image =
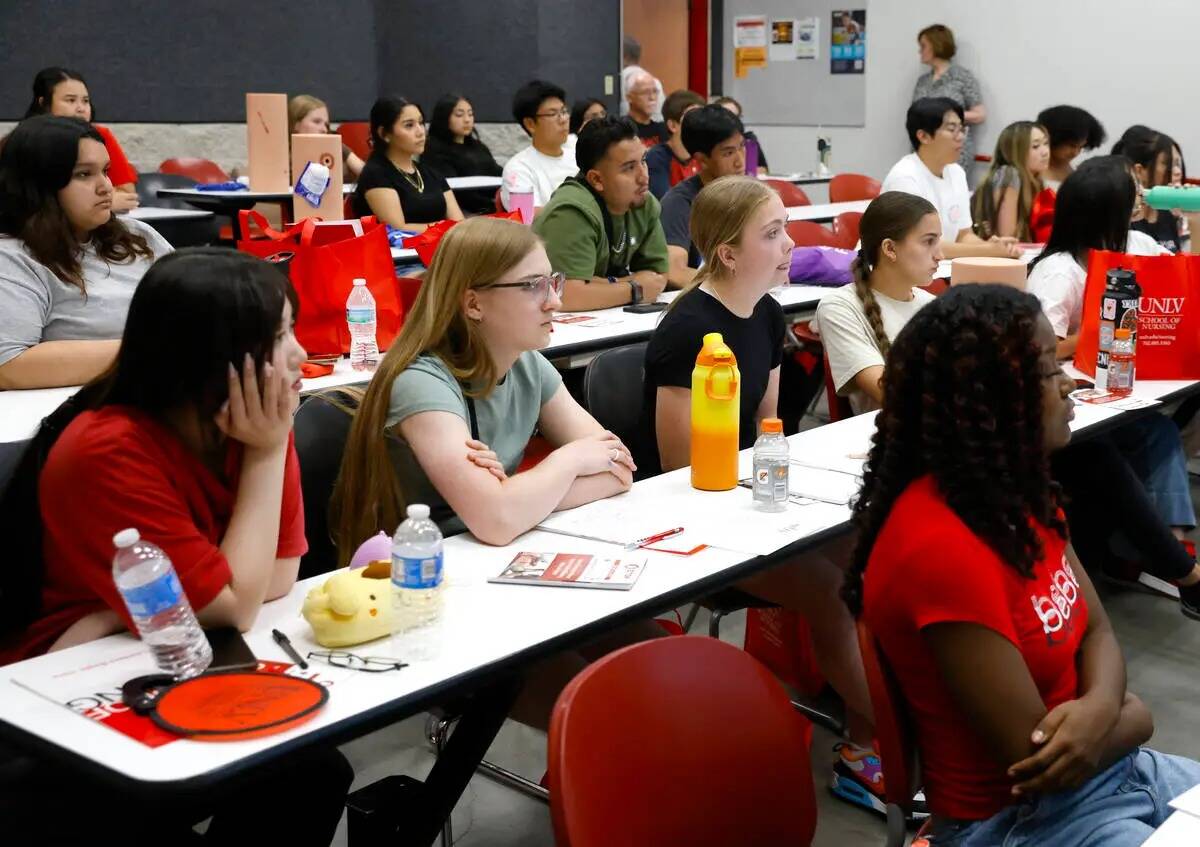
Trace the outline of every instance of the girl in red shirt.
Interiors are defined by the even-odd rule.
[[[914,725],[936,846],[1005,844],[1139,846],[1169,814],[1168,801],[1200,781],[1200,763],[1140,748],[1153,732],[1150,712],[1126,687],[1125,665],[1113,631],[1089,579],[1069,545],[1057,486],[1050,479],[1049,454],[1069,442],[1073,383],[1056,362],[1054,333],[1033,296],[997,284],[956,287],[917,314],[895,340],[884,376],[885,397],[854,518],[861,537],[845,592],[850,609],[867,623],[896,674]]]
[[[25,114],[26,118],[40,114],[50,114],[63,117],[78,117],[90,123],[94,123],[94,111],[86,81],[78,72],[59,67],[50,67],[37,72],[32,87],[32,100]],[[102,137],[110,159],[108,174],[114,188],[113,213],[125,212],[137,207],[139,203],[136,191],[137,174],[114,135],[105,127],[95,124],[95,128]]]

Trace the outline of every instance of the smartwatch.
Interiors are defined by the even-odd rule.
[[[631,289],[631,304],[635,305],[640,304],[643,300],[643,291],[641,286],[637,281],[631,278],[627,281]]]

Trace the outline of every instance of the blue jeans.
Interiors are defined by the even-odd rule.
[[[1151,414],[1115,429],[1111,437],[1142,481],[1147,495],[1165,524],[1171,527],[1193,528],[1197,523],[1191,497],[1187,461],[1184,453],[1179,430],[1173,421],[1159,414]]]
[[[1139,847],[1172,812],[1168,802],[1200,782],[1200,762],[1139,747],[1074,791],[1037,796],[1009,807],[982,821],[946,825],[933,830],[932,847],[1097,847]]]

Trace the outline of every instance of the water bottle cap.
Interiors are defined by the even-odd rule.
[[[1115,329],[1115,338],[1120,339],[1128,339],[1131,335],[1131,330],[1127,328]]]
[[[366,279],[362,278],[355,278],[353,281],[353,286],[365,286],[367,283]]]
[[[140,539],[140,535],[137,529],[133,528],[128,528],[116,533],[113,537],[113,543],[119,549],[123,549],[131,546],[137,543]]]
[[[782,433],[783,426],[780,418],[764,418],[761,422],[761,432],[765,434],[768,433]]]
[[[430,514],[430,509],[428,505],[422,504],[412,504],[407,507],[406,514],[409,519],[418,520],[428,519]]]

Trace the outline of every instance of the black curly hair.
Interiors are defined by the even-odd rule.
[[[1005,561],[1027,578],[1044,550],[1030,522],[1030,517],[1067,538],[1066,524],[1061,515],[1059,487],[1052,480],[1043,435],[1041,349],[1036,336],[1041,309],[1036,297],[1001,284],[957,286],[916,314],[894,340],[882,380],[884,397],[859,497],[853,505],[853,520],[859,539],[842,595],[854,615],[861,613],[864,574],[872,549],[895,502],[913,481],[930,474],[940,494],[963,523]]]

